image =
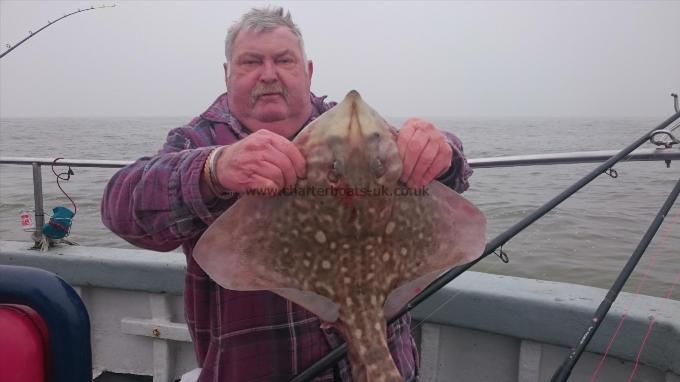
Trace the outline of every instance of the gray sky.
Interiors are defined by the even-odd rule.
[[[203,111],[224,89],[222,66],[224,37],[228,26],[254,5],[279,4],[290,10],[303,32],[309,58],[315,63],[312,91],[337,100],[354,87],[384,116],[413,116],[496,117],[507,116],[646,116],[664,118],[672,112],[670,92],[680,92],[680,2],[522,2],[344,3],[280,2],[258,3],[226,2],[118,2],[117,7],[80,13],[51,26],[0,60],[0,117],[91,116],[193,116]],[[13,44],[51,20],[73,10],[112,2],[48,1],[1,1],[0,6],[0,44]]]

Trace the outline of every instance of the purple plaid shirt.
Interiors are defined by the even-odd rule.
[[[239,123],[229,111],[225,92],[206,111],[187,125],[169,132],[166,143],[157,155],[140,159],[116,173],[109,182],[103,197],[101,209],[103,223],[121,237],[137,246],[158,251],[169,251],[181,246],[188,260],[184,294],[186,319],[193,341],[199,366],[203,368],[198,381],[287,381],[343,342],[335,329],[322,329],[318,318],[303,308],[273,293],[266,291],[243,292],[223,289],[207,276],[192,257],[193,247],[202,233],[235,200],[220,200],[208,206],[201,199],[199,183],[205,160],[213,146],[231,144],[249,135],[250,131]],[[398,368],[407,381],[415,380],[418,370],[418,358],[414,341],[410,333],[411,316],[407,314],[388,327],[387,333],[390,350]],[[468,187],[467,178],[473,173],[464,159],[439,180],[460,192]],[[336,366],[325,371],[315,381],[351,381],[351,375],[347,360],[343,359]],[[336,104],[323,102],[325,97],[312,97],[313,111],[308,123]],[[463,159],[461,142],[453,135],[447,134],[456,156]]]

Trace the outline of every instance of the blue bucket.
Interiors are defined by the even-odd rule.
[[[48,223],[44,225],[42,230],[43,234],[52,239],[59,239],[63,238],[69,234],[72,223],[73,216],[76,215],[70,209],[60,206],[53,208],[53,214]]]

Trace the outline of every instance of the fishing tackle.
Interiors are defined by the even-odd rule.
[[[0,55],[0,59],[9,53],[17,47],[46,28],[56,23],[61,20],[78,13],[96,9],[108,8],[112,8],[117,5],[113,4],[108,6],[104,5],[97,7],[91,7],[83,9],[78,9],[78,10],[65,15],[53,21],[48,20],[48,23],[39,29],[35,32],[29,30],[29,35],[14,45],[6,44],[7,50]]]
[[[670,148],[676,144],[680,144],[680,137],[676,137],[674,134],[674,130],[680,127],[680,123],[677,123],[673,126],[669,126],[663,129],[658,130],[653,132],[650,137],[650,142],[658,146],[662,146],[666,148]],[[671,94],[674,100],[674,108],[676,112],[680,111],[680,107],[678,101],[678,96],[675,92]],[[666,167],[670,169],[671,159],[665,161]]]
[[[493,252],[503,263],[509,263],[509,257],[505,251],[503,250],[502,245],[501,245],[498,250]]]
[[[680,193],[680,178],[676,184],[631,256],[596,311],[588,326],[581,335],[578,343],[569,354],[551,378],[551,382],[563,382],[567,380],[571,374],[571,372],[603,320],[644,253],[646,249],[658,230],[675,201]]]

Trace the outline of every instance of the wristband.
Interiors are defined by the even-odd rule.
[[[205,163],[203,171],[207,183],[210,190],[217,198],[225,200],[230,199],[236,194],[234,192],[224,188],[220,183],[216,175],[216,163],[223,150],[226,146],[221,146],[211,151]]]

